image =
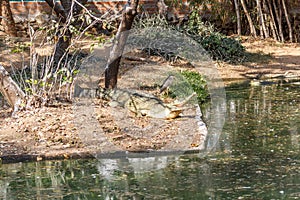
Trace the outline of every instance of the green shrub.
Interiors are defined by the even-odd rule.
[[[199,14],[197,10],[195,10],[190,15],[188,23],[179,28],[180,31],[188,35],[201,44],[203,48],[207,51],[214,60],[220,60],[232,63],[236,63],[241,62],[246,58],[246,52],[240,41],[234,38],[230,38],[220,33],[215,31],[213,25],[203,23]]]
[[[180,26],[175,26],[168,23],[165,19],[158,16],[153,16],[143,19],[139,19],[134,22],[134,27],[138,29],[154,27],[161,27],[165,29],[169,29],[176,30],[190,37],[200,44],[208,53],[212,59],[225,61],[231,63],[238,63],[244,61],[246,54],[245,48],[241,44],[240,40],[233,38],[228,37],[220,33],[215,31],[214,27],[210,24],[202,22],[201,18],[196,9],[190,15],[189,20],[187,23]],[[152,49],[147,51],[152,55],[160,55],[166,58],[167,60],[171,61],[173,60],[168,58],[173,58],[177,55],[167,55],[159,49]]]
[[[204,80],[203,76],[196,72],[192,71],[184,70],[186,71],[182,71],[181,73],[187,81],[191,86],[193,89],[195,93],[196,91],[198,101],[200,102],[204,102],[209,96],[207,88],[207,84],[205,78]]]
[[[213,33],[205,37],[197,38],[199,42],[200,42],[202,46],[211,56],[214,60],[220,60],[231,63],[238,63],[244,61],[246,54],[245,49],[238,40],[232,39],[234,38],[229,38],[219,33]]]
[[[179,73],[175,73],[171,74],[171,75],[175,76],[177,81],[171,85],[167,93],[166,92],[167,97],[170,97],[174,99],[184,99],[188,96],[194,92],[196,92],[197,96],[197,103],[203,103],[209,97],[209,93],[208,93],[206,80],[204,79],[202,75],[196,72],[187,70],[184,70]]]

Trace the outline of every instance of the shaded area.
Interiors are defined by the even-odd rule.
[[[254,61],[261,58],[263,63],[254,65],[250,63],[245,63],[245,66],[250,70],[244,71],[246,72],[241,71],[243,75],[247,78],[258,78],[262,79],[265,78],[277,78],[281,75],[282,78],[286,78],[297,77],[299,78],[300,74],[300,67],[299,56],[295,55],[285,55],[273,57],[269,56],[271,55],[259,54],[252,54],[253,58],[250,59]],[[267,58],[268,59],[270,63],[265,63]]]

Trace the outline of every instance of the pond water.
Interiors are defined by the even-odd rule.
[[[250,87],[246,84],[233,86],[226,89],[227,99],[227,108],[226,121],[214,151],[204,157],[197,154],[170,156],[160,156],[144,158],[92,159],[35,162],[27,163],[2,164],[0,170],[0,199],[124,199],[274,199],[300,199],[300,104],[300,86],[296,84],[270,84],[262,86]],[[204,117],[209,119],[209,113],[204,109]]]

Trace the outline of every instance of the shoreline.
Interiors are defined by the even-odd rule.
[[[80,159],[99,158],[97,157],[106,158],[112,158],[124,156],[128,157],[133,156],[133,157],[147,155],[161,155],[165,154],[170,155],[170,154],[175,155],[178,153],[188,154],[197,152],[197,153],[201,152],[201,149],[188,149],[183,151],[173,150],[175,151],[153,150],[146,150],[128,151],[124,150],[111,152],[106,152],[96,153],[91,152],[89,148],[81,144],[77,147],[70,147],[62,148],[58,150],[52,149],[46,146],[45,149],[39,151],[37,150],[27,152],[23,150],[18,150],[17,151],[18,147],[9,146],[8,151],[12,148],[16,150],[16,152],[8,153],[10,152],[4,153],[2,152],[5,151],[5,142],[0,141],[0,145],[1,149],[0,154],[0,164],[4,164],[22,162],[32,162],[50,160],[57,160],[76,159]],[[240,84],[250,82],[249,80],[245,79],[239,79],[239,81],[234,80],[233,84],[238,83]],[[26,145],[26,138],[25,141],[12,141],[18,143],[20,142],[24,144],[21,145]],[[1,128],[0,130],[0,136],[1,134]],[[32,142],[28,142],[29,145]],[[300,80],[299,78],[296,80]]]
[[[15,119],[10,117],[11,108],[4,107],[0,112],[0,164],[9,163],[35,161],[68,159],[89,158],[95,158],[88,148],[83,145],[81,140],[78,135],[76,127],[74,124],[74,116],[72,104],[50,108],[38,108],[33,110],[25,111],[19,113],[19,118]],[[216,62],[216,66],[221,77],[226,86],[234,83],[249,82],[254,79],[263,80],[276,80],[271,78],[281,76],[283,78],[294,75],[296,80],[300,79],[300,44],[283,44],[267,43],[267,41],[257,41],[251,42],[245,44],[247,51],[254,53],[259,51],[272,56],[271,60],[257,60],[257,62],[248,62],[243,64],[233,65],[226,63]],[[127,156],[125,149],[122,154]]]

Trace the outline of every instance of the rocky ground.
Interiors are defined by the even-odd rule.
[[[77,114],[72,103],[60,103],[54,104],[50,107],[43,107],[19,112],[16,118],[11,117],[11,108],[4,102],[0,100],[0,157],[3,162],[14,162],[24,160],[38,160],[64,158],[87,157],[92,156],[86,142],[82,139],[78,133],[78,128],[74,119],[78,118]],[[226,84],[236,81],[259,78],[293,77],[300,76],[300,44],[283,44],[270,41],[259,41],[245,40],[244,44],[249,52],[253,53],[253,59],[247,63],[236,65],[231,65],[227,63],[215,62],[221,76]],[[144,149],[158,149],[163,147],[175,132],[170,128],[174,128],[174,124],[166,123],[164,127],[165,131],[147,140],[141,140],[141,138],[134,138],[129,134],[120,134],[116,125],[111,122],[105,106],[100,102],[96,102],[95,105],[98,109],[96,118],[101,122],[102,129],[105,123],[111,124],[105,127],[107,135],[112,143],[121,149],[127,151],[140,151]],[[1,65],[10,64],[17,65],[22,63],[15,54],[12,55],[5,45],[2,49]],[[199,137],[189,144],[191,150],[199,144]],[[140,119],[139,123],[143,123],[147,123],[147,119]]]

